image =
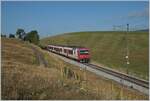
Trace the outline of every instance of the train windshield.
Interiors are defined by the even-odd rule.
[[[89,51],[87,50],[80,50],[80,54],[83,55],[88,55],[89,53]]]

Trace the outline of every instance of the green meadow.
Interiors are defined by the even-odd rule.
[[[149,52],[149,33],[147,32],[128,32],[127,37],[126,36],[126,32],[100,32],[96,31],[98,32],[79,32],[67,33],[50,37],[44,38],[42,39],[40,43],[42,46],[46,46],[48,44],[54,44],[69,45],[73,45],[82,46],[86,47],[90,49],[91,58],[91,62],[98,64],[102,64],[103,65],[131,75],[135,76],[148,80],[149,74],[149,60],[148,56]],[[125,60],[126,52],[126,38],[128,38],[129,59],[130,64],[128,66],[126,63],[126,58]]]

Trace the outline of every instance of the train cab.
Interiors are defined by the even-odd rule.
[[[78,58],[80,62],[88,63],[90,60],[89,49],[87,48],[79,48],[78,53]]]

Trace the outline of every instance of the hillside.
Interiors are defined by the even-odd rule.
[[[15,39],[2,38],[2,56],[1,83],[1,88],[2,86],[1,94],[3,100],[6,99],[15,99],[13,100],[20,99],[40,99],[38,100],[43,99],[41,100],[48,99],[102,99],[148,99],[148,96],[146,96],[136,91],[132,90],[130,90],[127,88],[117,84],[116,83],[97,76],[87,71],[81,70],[77,67],[66,63],[61,60],[50,53],[42,50],[38,47],[22,41]],[[32,46],[36,48],[40,54],[42,54],[44,58],[47,62],[47,66],[46,67],[43,65],[39,64],[38,58],[35,53],[35,50],[32,49]]]
[[[149,67],[148,63],[149,63],[148,59],[149,45],[149,36],[148,32],[129,32],[128,35],[128,39],[129,45],[128,43],[129,51],[129,57],[130,63],[127,67],[126,64],[125,60],[126,48],[126,43],[125,32],[76,32],[74,33],[68,33],[60,35],[50,37],[42,39],[41,41],[41,45],[46,46],[44,45],[51,44],[71,45],[84,46],[90,48],[91,58],[91,62],[102,65],[127,73],[131,75],[137,76],[144,79],[148,80],[149,75]]]

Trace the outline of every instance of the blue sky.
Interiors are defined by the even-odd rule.
[[[112,30],[114,25],[116,26],[121,25],[125,26],[128,23],[134,28],[138,27],[136,26],[143,27],[148,26],[149,19],[148,12],[148,2],[144,1],[105,1],[107,2],[101,1],[94,1],[96,2],[90,1],[57,1],[37,1],[4,1],[1,4],[1,24],[2,33],[6,33],[7,34],[12,33],[14,34],[16,32],[17,28],[22,28],[27,32],[28,32],[32,30],[37,30],[42,38],[43,37],[69,32],[88,31],[103,31]]]

